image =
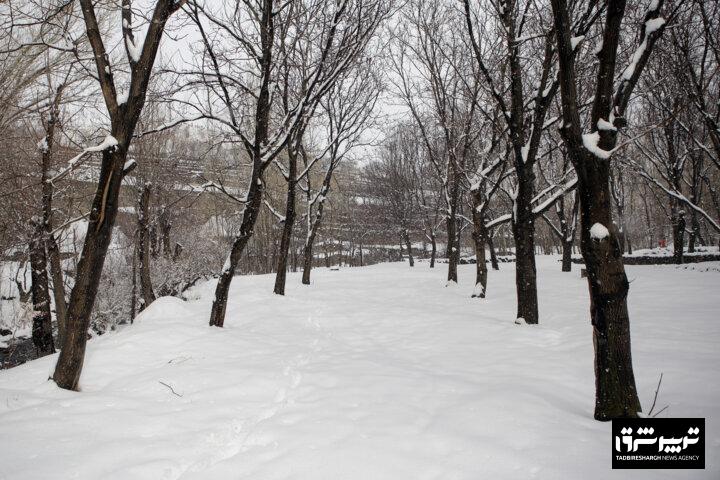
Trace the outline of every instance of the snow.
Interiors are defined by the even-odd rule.
[[[583,134],[582,137],[584,147],[591,153],[597,157],[601,159],[609,159],[612,154],[614,150],[609,151],[601,149],[598,145],[600,137],[598,132],[591,132],[593,133]]]
[[[139,60],[141,55],[141,47],[134,42],[128,35],[125,38],[128,55],[130,60],[136,64]]]
[[[664,376],[657,405],[670,407],[661,416],[706,418],[707,470],[690,471],[655,470],[613,471],[610,466],[611,424],[593,420],[594,395],[593,352],[586,281],[575,272],[561,273],[558,256],[537,258],[541,324],[522,329],[513,323],[516,316],[514,269],[505,265],[490,274],[487,299],[471,299],[475,265],[459,265],[459,286],[443,289],[445,270],[419,261],[412,270],[403,262],[331,272],[316,268],[311,287],[300,285],[300,274],[289,273],[286,297],[272,295],[273,275],[236,277],[232,285],[224,330],[206,326],[215,282],[195,286],[186,302],[160,297],[130,327],[89,341],[80,393],[59,390],[46,378],[56,361],[55,355],[0,373],[0,477],[17,480],[50,478],[101,479],[284,479],[400,480],[451,479],[662,479],[720,478],[720,384],[716,381],[720,358],[716,287],[719,273],[677,269],[673,266],[628,266],[634,366],[639,394],[647,413],[661,372]]]
[[[609,231],[603,224],[599,223],[594,223],[590,229],[590,237],[593,239],[601,240],[606,238],[610,235]]]
[[[645,32],[647,36],[656,31],[666,23],[665,19],[661,17],[651,19],[645,22],[646,27]]]
[[[581,36],[572,37],[571,40],[571,46],[572,50],[575,50],[580,43],[585,39],[585,35],[579,35]]]
[[[121,105],[127,103],[129,96],[129,90],[121,90],[121,91],[117,93],[117,101],[118,105]]]
[[[529,139],[526,145],[525,143],[521,149],[521,153],[522,163],[527,163],[527,159],[529,151],[530,146],[530,142]]]
[[[42,153],[47,153],[49,149],[46,136],[44,136],[37,144],[37,146],[38,150]]]
[[[89,147],[84,150],[87,152],[100,152],[110,148],[118,145],[118,141],[111,135],[107,135],[101,143],[97,146]]]
[[[598,130],[603,131],[615,131],[617,130],[615,126],[613,124],[606,120],[602,118],[600,118],[597,122],[597,126]]]

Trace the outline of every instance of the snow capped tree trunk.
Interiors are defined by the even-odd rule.
[[[595,419],[602,420],[623,417],[635,417],[641,409],[636,389],[631,357],[629,315],[627,307],[627,297],[629,286],[622,260],[622,252],[612,223],[607,172],[607,164],[588,158],[589,163],[579,182],[581,222],[581,249],[587,270],[591,301],[591,319],[595,352],[596,396]],[[595,225],[610,225],[607,236],[591,235],[591,228]]]
[[[641,407],[636,389],[632,364],[629,317],[627,302],[629,286],[623,263],[622,253],[612,220],[610,181],[610,156],[617,143],[617,130],[625,125],[624,114],[634,88],[649,57],[655,42],[663,32],[665,21],[659,16],[663,1],[651,2],[641,29],[640,45],[631,63],[621,76],[620,85],[615,87],[615,71],[621,28],[625,7],[625,0],[611,0],[607,3],[602,44],[598,57],[595,91],[590,119],[591,135],[598,141],[588,146],[579,111],[578,88],[574,62],[574,50],[571,44],[572,28],[570,13],[566,0],[551,0],[552,6],[559,64],[559,78],[562,96],[563,125],[561,132],[566,149],[578,175],[578,192],[580,199],[581,250],[587,268],[595,355],[596,398],[594,415],[597,420],[607,421],[616,418],[637,417]],[[601,122],[611,125],[600,130]]]
[[[151,193],[151,185],[146,183],[138,199],[138,206],[137,229],[138,235],[137,239],[138,249],[138,257],[140,276],[141,303],[140,308],[141,311],[148,307],[156,298],[153,289],[150,268],[149,230],[148,226],[149,220],[149,205]]]
[[[29,253],[31,269],[31,289],[33,308],[32,339],[36,348],[37,356],[41,357],[55,352],[52,330],[52,326],[49,291],[48,286],[47,263],[44,238],[44,228],[40,220],[36,219],[33,235],[29,249]]]

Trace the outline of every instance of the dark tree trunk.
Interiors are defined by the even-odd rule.
[[[534,240],[534,217],[531,204],[533,192],[533,183],[532,172],[518,172],[518,187],[516,202],[516,216],[513,220],[512,227],[516,250],[516,281],[517,303],[517,318],[522,318],[528,324],[537,324],[539,320],[538,315],[538,310]]]
[[[36,349],[37,357],[41,357],[55,352],[52,329],[52,322],[47,270],[47,262],[44,239],[45,229],[39,221],[34,226],[33,237],[31,241],[29,254],[31,269],[31,289],[33,309],[32,339]]]
[[[699,223],[696,215],[693,213],[691,217],[691,228],[689,232],[688,239],[688,253],[695,253],[696,248],[695,246],[696,244],[697,234],[699,230]]]
[[[431,232],[430,238],[431,240],[431,253],[430,264],[430,268],[434,268],[437,250],[437,246],[436,237],[434,233],[435,232]]]
[[[303,252],[303,267],[302,284],[309,285],[313,259],[313,244],[309,238],[304,247]]]
[[[685,229],[685,222],[684,213],[677,210],[680,206],[673,202],[675,204],[672,208],[674,209],[672,222],[673,238],[673,259],[676,264],[683,264],[683,258],[684,237]]]
[[[582,229],[581,247],[587,270],[591,301],[591,314],[595,352],[596,394],[595,419],[602,420],[623,417],[635,417],[641,409],[636,389],[631,356],[629,315],[627,307],[627,297],[629,286],[622,260],[622,251],[612,226],[607,175],[607,162],[595,162],[590,158],[587,179],[581,177],[579,184]],[[598,239],[590,238],[590,228],[596,224],[611,226],[609,237]]]
[[[185,3],[161,0],[156,3],[145,37],[140,58],[130,64],[130,75],[129,96],[126,102],[118,104],[107,55],[92,1],[80,0],[88,40],[92,47],[99,81],[111,122],[111,134],[118,144],[103,150],[97,187],[90,212],[87,231],[79,261],[76,268],[75,283],[71,293],[67,313],[66,332],[52,378],[60,388],[77,390],[82,369],[91,315],[98,288],[118,209],[118,203],[128,150],[138,120],[145,102],[145,95],[156,56],[164,31],[166,20]],[[125,21],[131,17],[129,10],[123,14]]]
[[[571,261],[573,242],[571,241],[562,241],[562,263],[561,272],[571,272],[572,268],[572,259]]]
[[[136,315],[137,309],[137,284],[138,242],[138,238],[139,232],[136,228],[135,234],[133,250],[132,263],[132,282],[130,310],[130,324],[134,324],[134,319]]]
[[[293,162],[291,159],[290,166],[290,173],[291,179],[288,183],[285,218],[283,222],[283,227],[278,257],[277,270],[274,288],[274,293],[280,295],[284,295],[286,282],[287,272],[288,254],[291,241],[295,218],[295,202],[296,182],[293,180],[296,175],[296,168],[293,168]]]
[[[50,268],[50,273],[52,280],[52,290],[55,303],[56,318],[58,329],[58,344],[62,344],[62,339],[65,333],[66,325],[67,306],[63,272],[61,264],[60,253],[55,236],[50,232],[46,232],[47,237],[46,246],[47,244],[48,257]]]
[[[153,289],[150,268],[150,253],[148,247],[148,240],[149,238],[148,231],[149,204],[151,192],[151,186],[146,183],[138,200],[138,257],[140,276],[141,303],[140,308],[141,311],[148,307],[156,298]]]
[[[321,188],[323,193],[318,205],[314,220],[310,226],[310,231],[306,239],[303,254],[303,269],[302,284],[310,285],[310,278],[313,261],[313,247],[315,239],[323,218],[324,202],[330,187],[330,182],[332,171],[328,174],[326,174],[326,178]],[[329,259],[325,250],[325,256],[326,268],[330,267]]]
[[[92,309],[96,297],[118,207],[118,201],[127,151],[117,146],[104,151],[100,169],[100,175],[96,192],[94,197],[86,236],[76,271],[75,284],[72,290],[68,310],[66,333],[53,377],[59,387],[71,390],[77,390],[82,369]]]
[[[254,169],[254,176],[251,181],[240,230],[234,241],[228,258],[222,270],[216,287],[214,300],[212,305],[209,326],[223,327],[225,316],[230,285],[239,261],[246,246],[252,235],[262,202],[263,188],[263,183],[260,178],[260,169]]]
[[[583,128],[580,118],[573,50],[571,43],[572,25],[566,0],[551,0],[558,50],[560,84],[562,95],[563,127],[560,132],[578,176],[578,193],[580,197],[581,249],[586,266],[590,295],[591,322],[593,326],[596,390],[595,419],[604,421],[625,417],[637,417],[641,407],[637,393],[632,365],[629,316],[627,305],[629,286],[623,263],[622,253],[612,219],[610,180],[610,158],[597,158],[584,147]],[[664,31],[662,26],[649,36],[643,31],[643,57],[638,61],[632,79],[622,79],[620,87],[615,87],[615,71],[621,26],[625,8],[625,0],[612,0],[607,3],[602,47],[598,53],[597,80],[590,121],[592,131],[599,137],[598,148],[608,152],[615,148],[617,140],[617,130],[594,130],[600,119],[612,120],[611,111],[617,119],[612,125],[616,128],[623,126],[624,114],[633,89],[652,49],[655,39]],[[654,2],[655,11],[647,13],[656,15],[663,2]]]
[[[473,239],[475,244],[476,264],[476,280],[474,289],[471,298],[485,298],[487,286],[488,272],[485,253],[485,241],[486,237],[482,223],[482,219],[477,215],[473,215],[480,219],[474,219],[474,226]]]
[[[403,240],[405,243],[408,254],[409,260],[409,265],[410,267],[414,267],[414,260],[412,252],[412,247],[408,231],[407,229],[403,229],[403,233],[402,234]],[[401,243],[401,247],[402,249],[402,245]]]
[[[168,217],[168,212],[164,206],[159,217],[160,228],[161,232],[162,251],[164,257],[169,258],[172,256],[172,250],[170,237],[170,233],[172,225]]]
[[[490,255],[491,266],[493,270],[499,270],[499,266],[495,248],[494,245],[493,235],[488,233],[487,238],[487,244],[489,249]]]
[[[447,227],[447,244],[448,272],[447,279],[448,283],[452,282],[456,284],[458,280],[457,271],[457,266],[459,262],[460,253],[459,246],[459,235],[457,221],[457,211],[460,183],[457,177],[458,173],[456,170],[456,161],[450,161],[451,184],[449,212],[446,223]]]
[[[448,270],[447,281],[457,283],[457,266],[459,259],[459,252],[456,246],[456,240],[457,236],[456,229],[456,219],[453,208],[451,208],[452,213],[447,220],[447,242],[446,255],[448,259]]]

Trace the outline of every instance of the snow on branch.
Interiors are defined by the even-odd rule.
[[[112,136],[108,135],[101,143],[95,146],[85,148],[82,152],[68,161],[68,166],[50,179],[49,182],[52,183],[61,179],[74,170],[86,160],[93,153],[109,150],[114,148],[118,145],[118,141]]]

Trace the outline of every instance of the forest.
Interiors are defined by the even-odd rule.
[[[720,358],[716,292],[720,263],[720,1],[688,0],[10,0],[0,3],[0,406],[0,478],[391,478],[608,478],[611,420],[704,417],[705,468],[683,478],[715,478],[719,473]],[[670,470],[644,470],[632,478],[679,478]]]

